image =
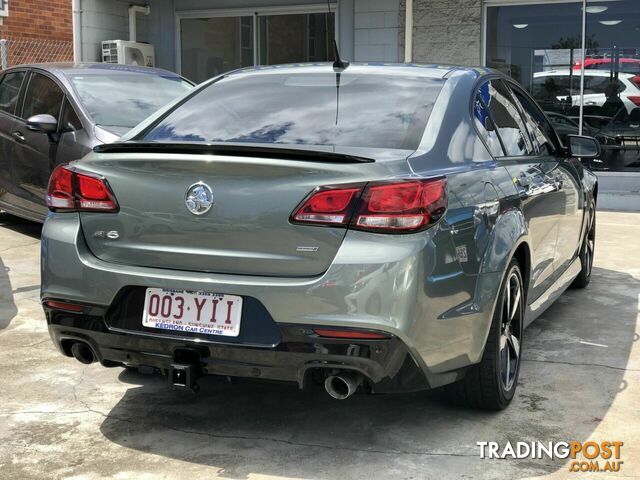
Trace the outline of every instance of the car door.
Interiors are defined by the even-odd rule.
[[[556,179],[558,162],[554,156],[541,155],[536,151],[527,129],[521,112],[507,84],[500,79],[492,79],[481,86],[479,95],[487,108],[503,155],[497,155],[497,160],[509,173],[517,190],[522,210],[528,225],[531,253],[531,278],[529,288],[529,301],[537,299],[554,281],[554,260],[559,224],[559,217],[564,208],[558,196],[558,180]]]
[[[5,73],[0,80],[0,203],[4,204],[5,208],[12,204],[15,191],[13,179],[12,154],[14,139],[13,134],[17,120],[15,114],[19,101],[23,83],[26,74],[26,70],[18,70]]]
[[[511,89],[517,102],[522,110],[526,126],[531,136],[532,142],[540,157],[548,158],[555,166],[552,172],[552,177],[556,184],[557,191],[553,194],[559,208],[558,225],[558,239],[554,256],[554,268],[556,275],[560,275],[569,265],[576,255],[579,247],[584,211],[584,199],[578,169],[579,165],[574,164],[577,160],[566,157],[551,124],[544,114],[531,98],[518,85],[510,83]]]
[[[19,207],[28,211],[36,217],[42,218],[46,217],[45,195],[49,177],[56,163],[59,135],[33,131],[27,128],[27,119],[33,115],[48,114],[59,120],[65,96],[62,89],[52,77],[40,71],[32,71],[29,78],[25,93],[21,114],[14,128],[13,135],[16,141],[13,156],[14,180],[16,184]]]

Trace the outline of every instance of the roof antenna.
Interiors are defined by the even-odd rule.
[[[335,69],[339,69],[343,70],[347,68],[349,66],[349,62],[347,61],[342,60],[340,57],[336,40],[334,38],[333,42],[334,52],[334,59],[333,68]]]
[[[349,62],[342,60],[339,54],[337,43],[335,39],[335,35],[334,34],[333,43],[333,47],[334,59],[333,66],[334,70],[344,70],[349,66]],[[331,15],[331,5],[330,0],[327,0],[328,14]],[[328,27],[329,29],[328,20],[328,16],[325,23],[325,28],[327,35],[328,40]]]

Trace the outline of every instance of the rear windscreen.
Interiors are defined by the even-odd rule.
[[[234,75],[222,79],[206,87],[158,122],[140,140],[163,142],[217,142],[262,143],[292,145],[325,145],[329,146],[416,149],[424,132],[429,114],[444,82],[440,79],[391,75],[351,73],[347,70],[339,74],[331,72],[317,73]]]

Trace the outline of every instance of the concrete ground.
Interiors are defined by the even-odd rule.
[[[72,478],[76,479],[131,478],[138,480],[168,478],[303,478],[307,479],[414,478],[585,478],[585,474],[569,472],[567,460],[480,460],[476,441],[562,441],[623,441],[621,473],[602,473],[589,478],[640,478],[640,351],[638,327],[640,292],[640,214],[599,212],[598,237],[593,281],[587,290],[568,292],[525,332],[524,355],[517,398],[506,411],[498,413],[477,412],[447,405],[437,394],[427,392],[405,395],[357,396],[343,402],[332,401],[324,394],[304,393],[289,385],[266,383],[227,384],[217,380],[204,381],[199,395],[166,390],[164,378],[94,365],[86,366],[57,354],[49,340],[39,298],[39,226],[0,213],[0,479]]]

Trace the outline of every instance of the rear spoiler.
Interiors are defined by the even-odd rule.
[[[230,156],[248,156],[252,157],[281,159],[299,161],[338,163],[374,163],[375,159],[348,154],[318,150],[312,150],[272,146],[222,143],[152,142],[128,141],[118,143],[102,144],[93,148],[94,152],[101,153],[162,153],[185,154],[206,154]]]

